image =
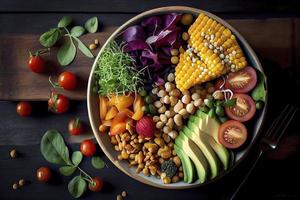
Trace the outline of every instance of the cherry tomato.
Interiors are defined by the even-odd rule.
[[[41,56],[37,55],[31,55],[28,61],[28,66],[30,69],[32,71],[36,73],[42,73],[46,71],[45,62],[45,61]]]
[[[222,124],[219,128],[218,135],[218,139],[221,144],[228,148],[233,149],[237,148],[243,145],[245,142],[247,138],[247,130],[246,128],[241,122],[233,120],[229,120]]]
[[[69,99],[63,95],[59,94],[51,93],[51,95],[48,101],[48,109],[55,113],[63,113],[67,111],[69,107]]]
[[[102,187],[103,189],[103,181],[98,177],[94,177],[93,179],[93,183],[89,183],[89,189],[94,192],[98,192],[101,191]]]
[[[225,88],[230,89],[234,92],[237,93],[246,93],[252,90],[255,86],[257,81],[257,77],[255,69],[251,67],[247,67],[237,72],[231,73],[229,73],[226,79],[226,83]]]
[[[71,135],[79,135],[83,133],[84,131],[84,125],[79,118],[74,119],[70,120],[68,126],[68,130]]]
[[[254,115],[256,111],[256,108],[255,103],[251,97],[249,95],[245,94],[234,94],[232,99],[236,98],[236,103],[234,106],[225,108],[226,115],[231,119],[238,120],[236,121],[244,122],[250,120]]]
[[[50,180],[52,175],[51,171],[49,167],[40,167],[37,171],[36,175],[38,180],[38,181],[43,182],[44,182],[44,183],[49,181]]]
[[[62,73],[61,73],[58,78],[58,85],[63,88],[67,90],[71,90],[75,89],[75,88],[77,84],[77,78],[72,72],[66,71]]]
[[[23,102],[19,102],[17,105],[16,110],[19,115],[23,117],[28,116],[30,115],[32,111],[32,107],[30,103],[25,101],[21,101]]]
[[[81,143],[80,148],[81,153],[86,156],[89,157],[95,154],[96,150],[96,146],[92,140],[88,139],[86,140],[85,140]]]

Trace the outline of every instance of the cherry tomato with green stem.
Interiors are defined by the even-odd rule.
[[[84,129],[85,129],[84,125],[81,120],[77,117],[77,118],[72,119],[69,121],[68,128],[68,132],[72,135],[79,135],[84,133]]]
[[[96,146],[94,142],[90,139],[89,139],[82,141],[82,142],[80,146],[80,149],[81,153],[87,157],[90,157],[95,154],[96,150]]]
[[[48,109],[52,111],[54,113],[60,113],[58,114],[64,113],[69,109],[70,103],[68,98],[63,95],[54,93],[52,92],[48,101]]]
[[[104,184],[100,177],[95,177],[91,180],[93,180],[93,182],[90,182],[89,185],[89,190],[93,191],[94,192],[98,192],[102,190]]]
[[[30,103],[26,101],[22,101],[18,103],[16,109],[17,112],[20,116],[25,117],[30,115],[32,111],[32,107]]]
[[[43,57],[41,57],[41,55],[49,51],[48,49],[41,49],[39,50],[32,54],[33,53],[29,52],[30,56],[28,60],[28,66],[30,70],[36,73],[42,73],[46,71],[46,63]]]

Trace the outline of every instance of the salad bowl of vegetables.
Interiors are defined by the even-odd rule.
[[[88,110],[90,122],[96,139],[106,156],[122,171],[131,177],[143,183],[157,187],[171,189],[179,189],[197,187],[214,181],[229,173],[246,156],[258,136],[266,111],[267,97],[266,78],[261,65],[253,50],[242,36],[231,26],[227,22],[212,14],[202,10],[186,7],[175,6],[154,9],[140,14],[126,22],[113,33],[101,49],[93,65],[90,75],[87,93]]]

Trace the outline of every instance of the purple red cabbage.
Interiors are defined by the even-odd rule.
[[[181,18],[181,14],[175,13],[168,14],[157,16],[152,16],[145,19],[140,23],[129,27],[119,35],[121,40],[127,44],[124,47],[124,51],[128,53],[135,60],[135,64],[138,69],[142,69],[146,68],[147,72],[144,73],[145,82],[154,82],[161,85],[163,81],[162,77],[166,74],[164,73],[170,70],[166,68],[171,68],[171,60],[170,62],[171,55],[170,50],[173,48],[179,48],[182,42],[181,37],[182,29],[178,22],[179,22]]]

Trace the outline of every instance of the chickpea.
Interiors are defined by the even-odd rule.
[[[183,116],[181,117],[187,117],[188,115],[188,113],[186,109],[184,108],[180,110],[179,113],[181,115]]]
[[[178,56],[172,56],[171,59],[171,63],[176,65],[177,63],[178,65],[179,60]]]
[[[183,124],[182,120],[182,116],[180,114],[176,114],[174,117],[174,121],[177,126],[181,127]]]
[[[169,132],[168,133],[168,134],[173,140],[177,138],[176,137],[178,136],[178,133],[174,130]]]
[[[178,98],[173,96],[171,96],[170,99],[170,104],[171,106],[175,106],[177,104],[178,100]]]
[[[164,103],[166,104],[170,104],[171,100],[170,102],[170,97],[167,95],[166,95],[163,100]]]
[[[152,94],[157,94],[158,92],[158,88],[153,88],[152,90]]]
[[[190,95],[186,94],[182,97],[181,101],[185,104],[186,104],[190,103],[191,99]]]
[[[181,93],[178,89],[172,89],[174,90],[170,91],[170,96],[172,96],[179,97]]]
[[[158,116],[153,116],[153,120],[154,122],[158,122],[160,119],[160,117]]]
[[[129,156],[127,152],[123,150],[121,153],[122,159],[128,159],[129,157]]]
[[[165,90],[168,92],[173,91],[171,90],[175,88],[175,85],[174,84],[170,82],[166,82],[165,85]],[[169,75],[170,75],[170,74],[169,73]]]
[[[167,134],[163,134],[163,138],[166,143],[169,143],[170,142],[170,138]]]
[[[181,46],[180,45],[179,51],[180,53],[184,53],[185,51],[185,49]]]
[[[224,98],[224,94],[220,91],[215,91],[214,93],[213,91],[212,97],[213,95],[214,99],[219,100],[223,100]]]
[[[168,126],[164,126],[163,128],[163,132],[167,134],[169,134],[171,132],[171,128]]]
[[[174,110],[176,113],[180,113],[179,112],[183,107],[183,103],[179,100],[175,106],[174,105]]]
[[[186,108],[187,112],[191,114],[193,114],[195,111],[195,107],[193,103],[191,103],[187,105]]]
[[[90,44],[89,47],[90,50],[93,50],[97,48],[97,45],[95,44]]]
[[[177,49],[171,49],[170,53],[172,54],[170,55],[177,56],[179,54],[179,50]]]
[[[164,123],[160,121],[156,123],[156,127],[157,129],[161,129],[164,125]]]
[[[174,122],[173,118],[169,118],[167,123],[165,124],[169,127],[171,128],[169,129],[173,129],[174,125]]]
[[[182,34],[182,38],[185,42],[186,41],[189,39],[189,34],[187,32],[183,32]]]
[[[157,94],[158,97],[163,97],[167,94],[165,90],[160,90]]]
[[[193,93],[192,95],[192,99],[195,100],[196,100],[200,99],[200,95],[197,93]]]
[[[198,99],[194,101],[194,106],[196,107],[200,107],[201,106],[203,102],[202,99]]]
[[[167,79],[169,82],[173,82],[175,79],[175,75],[173,73],[169,73],[171,74],[168,74]]]
[[[162,105],[163,104],[159,101],[155,101],[154,104],[154,105],[156,108],[160,108]]]
[[[161,122],[165,124],[165,122],[166,124],[168,120],[165,114],[161,114],[160,117]]]
[[[167,107],[163,106],[162,107],[158,109],[158,113],[165,113],[166,112],[166,108]]]

